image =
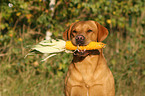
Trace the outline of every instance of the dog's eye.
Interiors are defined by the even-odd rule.
[[[75,30],[73,30],[73,33],[77,33],[77,31]]]
[[[87,32],[91,32],[93,31],[89,29]]]

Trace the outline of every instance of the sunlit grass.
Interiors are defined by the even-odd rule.
[[[22,40],[26,42],[25,43],[16,45],[11,44],[10,49],[12,51],[8,51],[7,56],[1,57],[0,77],[0,94],[3,96],[64,96],[64,79],[68,66],[71,61],[72,57],[72,55],[64,53],[65,54],[61,53],[56,56],[53,57],[44,62],[41,62],[42,58],[44,58],[43,54],[31,56],[29,56],[24,59],[24,57],[28,52],[28,48],[26,48],[26,45],[29,44],[29,41]],[[114,36],[109,35],[107,39],[103,42],[107,44],[107,46],[104,50],[105,57],[107,61],[107,63],[113,74],[115,79],[115,82],[116,96],[143,96],[144,94],[143,90],[144,88],[144,79],[143,75],[144,67],[143,62],[144,64],[143,51],[144,51],[143,47],[139,47],[141,48],[136,52],[138,53],[133,53],[132,49],[128,50],[124,41],[119,41],[120,46],[119,47],[119,51],[120,52],[116,51],[116,40],[115,42],[116,37]]]

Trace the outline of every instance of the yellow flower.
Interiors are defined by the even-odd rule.
[[[22,38],[19,38],[18,41],[22,41]]]
[[[107,23],[110,24],[111,22],[110,18],[109,20],[108,18]]]
[[[10,37],[14,36],[12,35],[14,34],[9,34]]]
[[[129,52],[127,49],[126,53],[128,54]]]
[[[113,12],[114,16],[116,13],[114,10]]]
[[[20,16],[21,14],[19,11],[17,14],[16,12],[16,16]]]
[[[81,4],[78,4],[77,8],[80,9],[81,8]]]
[[[71,23],[68,23],[64,24],[68,27],[70,24]]]
[[[80,20],[75,20],[75,22],[78,22]]]
[[[0,34],[0,38],[3,38],[2,34],[1,36]]]
[[[35,67],[39,66],[39,64],[36,60],[33,64],[34,68]]]
[[[32,14],[27,14],[26,17],[28,19],[30,19],[32,16]]]
[[[45,12],[48,13],[49,12],[46,8]]]

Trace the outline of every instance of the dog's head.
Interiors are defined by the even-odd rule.
[[[108,30],[104,27],[98,23],[94,21],[78,21],[80,22],[76,22],[70,25],[70,26],[63,34],[63,39],[66,40],[71,40],[72,44],[76,46],[78,45],[80,46],[84,46],[88,45],[91,41],[95,41],[98,42],[102,41],[106,38],[108,34]]]

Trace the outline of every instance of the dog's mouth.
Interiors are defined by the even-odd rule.
[[[99,55],[100,53],[100,51],[98,50],[75,50],[74,52],[74,56],[85,57],[89,55]]]
[[[81,43],[76,44],[77,48],[74,52],[74,55],[81,56],[79,57],[84,57],[88,55],[89,55],[89,54],[88,50],[81,50],[80,51],[79,46],[87,46],[83,44],[85,43],[79,42]]]
[[[77,48],[74,52],[74,55],[76,55],[80,57],[87,57],[85,56],[89,55],[89,50],[80,50],[79,47],[82,46],[86,46],[87,44],[83,42],[84,43],[80,42],[76,44],[73,44],[77,46]]]
[[[77,45],[76,44],[77,48],[74,52],[74,56],[85,57],[91,54],[95,55],[96,54],[100,54],[98,50],[80,50],[79,47],[82,46],[86,46],[87,44],[82,43],[84,44],[80,43],[82,44]]]
[[[78,50],[78,49],[74,51],[74,55],[75,55],[79,56],[84,57],[88,55],[89,55],[89,51],[87,50]]]

